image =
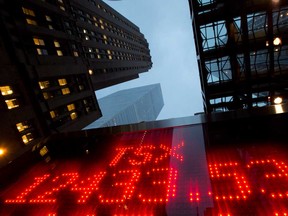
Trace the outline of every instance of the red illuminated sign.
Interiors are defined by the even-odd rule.
[[[29,183],[22,186],[18,183],[11,192],[4,194],[3,204],[7,206],[20,206],[31,215],[37,215],[37,206],[43,206],[48,215],[62,215],[57,211],[64,206],[63,200],[70,200],[66,201],[75,208],[70,215],[93,215],[100,212],[107,215],[130,215],[137,214],[143,210],[146,215],[157,215],[167,211],[166,208],[181,203],[188,203],[192,216],[195,209],[203,209],[209,215],[230,215],[234,212],[251,209],[252,203],[257,201],[257,209],[252,212],[259,214],[264,210],[272,211],[272,215],[284,215],[288,213],[288,183],[288,167],[284,161],[263,156],[256,160],[249,160],[245,162],[238,160],[220,160],[214,157],[213,152],[208,152],[208,161],[197,161],[206,167],[200,171],[207,174],[194,174],[197,170],[191,162],[192,157],[187,156],[191,145],[186,143],[182,140],[172,145],[158,141],[153,142],[152,138],[144,143],[142,138],[141,145],[126,146],[122,145],[114,149],[114,156],[105,168],[86,173],[77,169],[68,171],[60,169],[31,178]],[[53,208],[58,210],[53,212]],[[13,212],[10,207],[9,211]]]

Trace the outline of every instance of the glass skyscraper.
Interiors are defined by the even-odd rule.
[[[119,91],[98,100],[100,107],[102,111],[102,117],[84,128],[85,129],[114,126],[127,124],[138,123],[144,121],[152,121],[156,120],[161,110],[164,105],[162,93],[160,84],[153,84],[150,85],[128,89]]]

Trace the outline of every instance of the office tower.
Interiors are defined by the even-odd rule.
[[[208,112],[227,111],[237,109],[251,109],[255,107],[266,106],[270,104],[285,102],[287,97],[288,71],[287,39],[288,5],[287,1],[278,0],[260,1],[252,0],[244,1],[238,0],[234,1],[206,0],[201,0],[195,1],[189,0],[193,25],[196,48],[197,52],[205,111]]]
[[[75,130],[79,130],[101,116],[101,112],[96,99],[94,91],[106,87],[129,80],[137,78],[139,73],[147,71],[152,65],[147,41],[136,26],[103,2],[96,0],[91,1],[85,0],[46,0],[16,1],[0,0],[0,20],[1,24],[0,39],[0,86],[1,94],[0,98],[1,126],[0,146],[6,149],[12,156],[26,149],[41,138],[56,132]]]
[[[128,89],[119,91],[98,100],[99,105],[102,111],[102,117],[84,128],[85,129],[114,126],[127,124],[138,123],[144,121],[151,121],[156,120],[164,104],[162,94],[161,87],[159,83],[150,85]]]

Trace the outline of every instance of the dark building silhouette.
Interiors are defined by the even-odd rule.
[[[16,1],[0,0],[0,21],[1,25],[0,38],[0,88],[1,94],[0,98],[1,128],[0,145],[8,151],[13,157],[23,150],[27,149],[42,138],[54,132],[61,132],[81,129],[101,116],[101,112],[96,99],[94,91],[112,85],[137,78],[139,73],[145,72],[152,66],[150,53],[146,39],[140,32],[138,27],[103,2],[98,0],[42,0]]]
[[[122,90],[109,95],[98,100],[100,107],[102,111],[102,117],[84,128],[85,129],[90,129],[104,127],[123,125],[128,124],[137,123],[145,121],[155,121],[164,105],[164,103],[160,83]]]
[[[254,107],[266,106],[273,103],[276,98],[281,97],[285,101],[287,94],[288,57],[287,53],[288,49],[287,42],[288,6],[288,2],[280,0],[270,1],[259,1],[253,0],[243,1],[239,0],[235,1],[223,0],[201,0],[195,1],[189,0],[193,25],[196,48],[197,52],[205,111],[209,113],[211,112],[226,111],[237,109],[250,109]]]

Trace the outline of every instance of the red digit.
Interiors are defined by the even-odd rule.
[[[239,168],[240,168],[238,163],[233,163],[229,162],[231,163],[223,163],[209,164],[210,178],[211,176],[214,198],[217,200],[234,200],[247,199],[248,195],[251,193],[250,188],[247,181],[245,176],[241,173]],[[233,183],[234,181],[234,186],[230,185],[227,185],[227,179],[230,179]]]
[[[259,181],[257,184],[257,189],[259,188],[260,192],[264,194],[269,193],[269,196],[274,199],[278,198],[279,199],[288,198],[288,188],[287,184],[288,176],[288,169],[287,165],[283,162],[275,159],[269,159],[265,160],[260,160],[250,161],[247,166],[251,171],[251,175],[257,175],[255,179],[258,179]]]
[[[16,197],[16,199],[9,199],[5,200],[5,203],[25,203],[26,201],[25,197],[26,197],[33,191],[51,175],[48,174],[46,174],[41,177],[35,177],[34,180],[35,180],[33,184],[26,188],[24,190],[21,194]]]
[[[110,204],[116,203],[120,203],[125,201],[125,199],[130,199],[135,189],[135,183],[138,182],[140,176],[140,172],[137,170],[121,170],[117,172],[112,174],[112,176],[106,176],[106,177],[101,183],[101,185],[99,191],[99,196],[100,202]],[[111,182],[113,182],[112,187],[111,186]],[[108,184],[106,183],[109,182]]]
[[[73,183],[78,177],[78,173],[63,173],[62,175],[58,176],[57,176],[53,179],[49,186],[51,187],[50,190],[48,190],[42,194],[37,196],[36,198],[33,198],[29,200],[29,203],[55,203],[56,201],[56,199],[51,195],[56,193],[64,188],[66,188],[66,186]]]
[[[145,184],[142,191],[138,194],[138,196],[142,202],[153,202],[157,203],[168,202],[170,197],[175,197],[176,193],[176,182],[178,173],[176,169],[170,168],[156,168],[151,171],[146,172],[146,176],[141,180],[143,180],[142,184]]]
[[[80,198],[76,201],[79,203],[85,203],[86,201],[90,196],[93,190],[94,191],[95,191],[99,189],[98,187],[101,181],[106,174],[106,172],[101,172],[98,174],[93,175],[93,177],[89,177],[86,181],[82,181],[79,183],[74,185],[71,189],[71,191],[76,191],[81,193],[81,198]]]

